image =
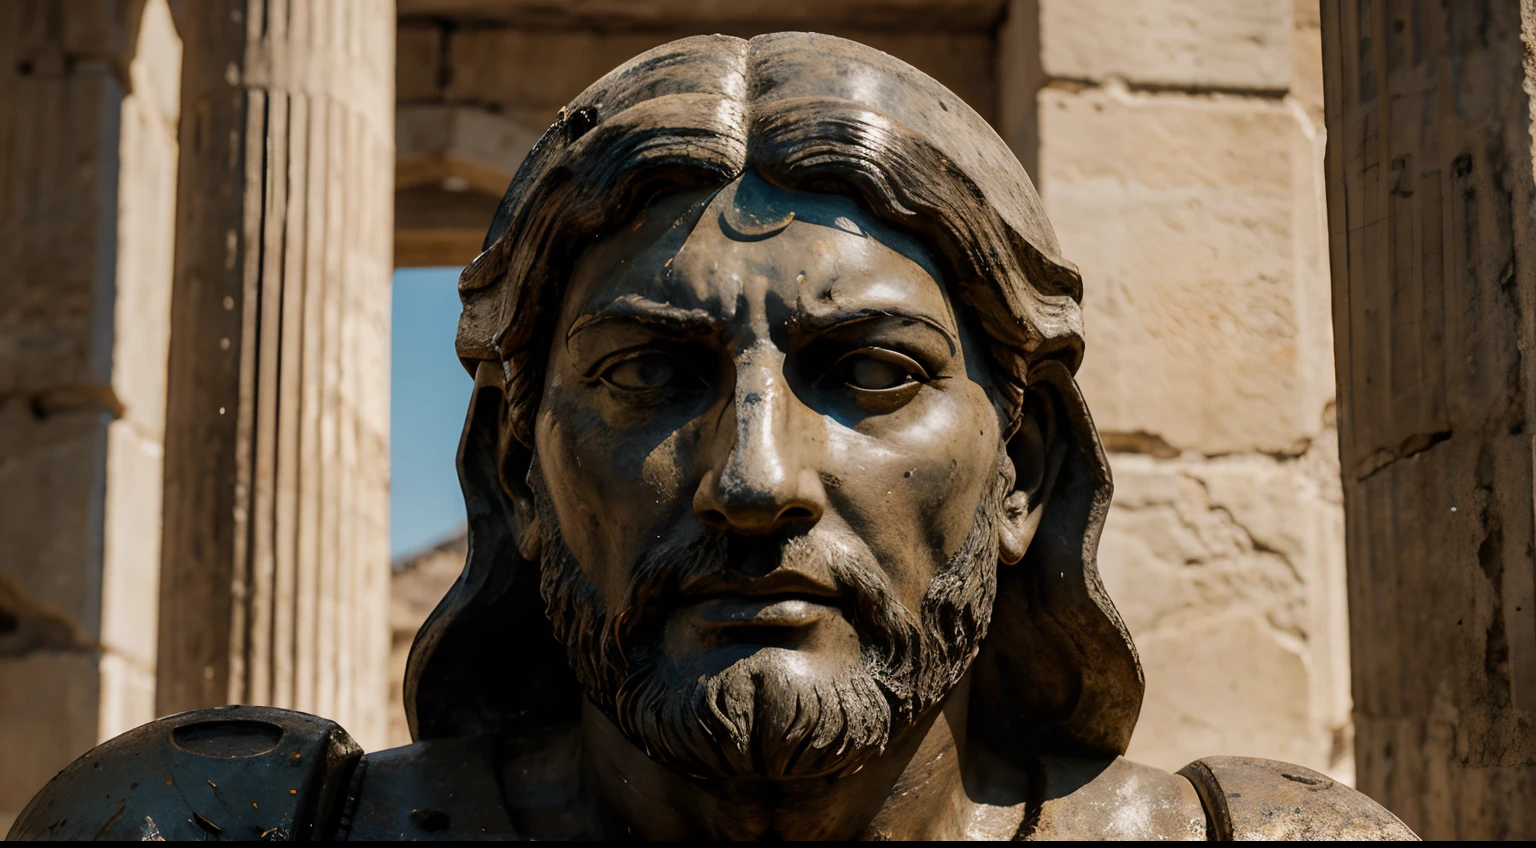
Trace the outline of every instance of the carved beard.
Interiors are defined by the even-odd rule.
[[[662,765],[684,774],[711,779],[777,779],[844,775],[854,772],[935,706],[968,670],[987,631],[996,591],[996,496],[984,499],[966,541],[932,580],[916,616],[893,596],[877,563],[845,549],[800,535],[780,542],[783,566],[816,558],[851,604],[844,610],[860,640],[859,660],[841,674],[792,675],[760,650],[719,669],[669,669],[661,639],[668,615],[680,606],[678,587],[692,576],[726,571],[744,546],[774,543],[709,532],[687,545],[661,545],[648,550],[635,565],[625,609],[612,618],[560,532],[542,476],[536,469],[529,477],[542,522],[541,592],[556,633],[588,698],[634,743]]]

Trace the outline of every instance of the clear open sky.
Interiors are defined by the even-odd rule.
[[[439,541],[464,523],[465,512],[454,465],[457,445],[473,382],[454,355],[454,338],[460,306],[455,285],[460,268],[402,269],[394,275],[393,298],[391,401],[391,556],[408,554]]]

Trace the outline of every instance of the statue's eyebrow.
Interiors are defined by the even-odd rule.
[[[958,352],[958,342],[953,332],[936,319],[925,314],[894,308],[872,308],[860,310],[814,314],[803,312],[796,314],[794,321],[797,329],[808,334],[815,335],[848,325],[882,319],[889,319],[919,323],[936,330],[949,345],[951,354]]]
[[[582,314],[573,321],[566,335],[567,342],[577,334],[598,325],[615,321],[639,324],[668,334],[686,338],[695,338],[716,333],[721,329],[722,321],[705,309],[690,309],[655,301],[638,294],[623,295],[597,310]]]

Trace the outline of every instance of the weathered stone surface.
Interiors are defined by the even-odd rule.
[[[116,165],[116,150],[103,150],[102,136],[115,140],[123,91],[109,63],[94,63],[65,76],[18,75],[14,67],[6,67],[0,95],[0,141],[9,151],[7,189],[0,201],[0,347],[0,393],[40,394],[61,387],[101,387],[109,381],[112,332],[109,325],[117,188],[110,176]],[[9,11],[29,4],[14,4]]]
[[[433,23],[402,24],[397,31],[396,46],[396,97],[403,102],[434,99],[440,95],[442,89],[440,77],[444,32],[442,28]]]
[[[98,634],[101,588],[100,560],[103,542],[102,495],[105,485],[108,415],[96,412],[61,412],[38,417],[26,399],[13,399],[0,406],[0,490],[7,494],[5,508],[0,509],[0,559],[6,576],[30,601],[64,617],[80,630],[81,638],[94,642]]]
[[[1320,132],[1325,127],[1324,92],[1319,4],[1313,0],[1294,0],[1294,11],[1296,33],[1292,63],[1292,77],[1288,96],[1302,106],[1313,126]]]
[[[1127,4],[1118,0],[1037,0],[1040,31],[1040,62],[1048,77],[1101,81],[1115,76],[1129,82],[1169,88],[1286,90],[1291,82],[1293,51],[1292,7],[1286,0],[1156,0]]]
[[[1203,621],[1197,625],[1140,636],[1137,641],[1148,683],[1139,729],[1127,754],[1131,759],[1175,770],[1189,760],[1189,751],[1243,751],[1247,755],[1298,763],[1328,760],[1330,737],[1316,732],[1305,700],[1310,681],[1305,661],[1293,640],[1286,640],[1261,619],[1235,614]]]
[[[716,32],[743,37],[775,31],[781,27],[739,25],[715,28],[702,27],[659,31],[609,33],[595,30],[554,31],[510,28],[465,28],[449,33],[446,45],[450,73],[444,97],[450,101],[546,108],[545,127],[555,119],[555,112],[601,76],[631,58],[662,43],[690,35]],[[828,27],[830,34],[854,39],[885,51],[915,65],[943,83],[984,116],[994,113],[993,39],[990,33],[898,32]]]
[[[1536,183],[1533,179],[1531,93],[1536,87],[1529,46],[1536,37],[1536,4],[1483,1],[1451,6],[1326,2],[1321,7],[1328,138],[1327,177],[1343,475],[1360,786],[1428,839],[1530,839],[1536,832],[1530,797],[1536,770],[1536,524],[1533,520],[1532,412],[1536,409],[1536,360],[1530,356],[1530,330],[1536,307]]]
[[[5,751],[5,767],[0,769],[0,827],[7,828],[38,789],[75,758],[99,742],[97,721],[100,696],[97,654],[86,651],[39,651],[20,656],[0,656],[0,717],[0,751]]]
[[[174,251],[180,46],[164,2],[148,3],[140,32],[144,50],[129,65],[134,88],[122,103],[116,218],[117,235],[112,286],[111,387],[124,417],[157,442],[163,435],[171,288],[170,282]]]
[[[160,442],[139,432],[131,422],[120,420],[107,427],[106,483],[101,558],[101,617],[98,640],[106,647],[147,668],[153,668],[156,654],[159,575],[163,446]],[[133,726],[155,717],[152,707],[141,713]]]
[[[1330,443],[1325,440],[1300,460],[1282,461],[1253,453],[1214,460],[1192,455],[1168,460],[1128,454],[1115,455],[1116,497],[1099,551],[1105,582],[1131,629],[1146,668],[1147,696],[1130,755],[1171,770],[1216,751],[1238,751],[1309,765],[1348,782],[1352,779],[1346,626],[1340,587],[1343,540]]]
[[[424,185],[439,185],[455,191],[474,190],[494,196],[497,203],[525,155],[547,127],[542,124],[529,124],[478,108],[440,104],[399,106],[396,116],[396,191]]]
[[[151,666],[146,667],[116,654],[107,653],[101,656],[98,668],[99,690],[98,741],[106,741],[156,718],[154,707],[155,677]]]
[[[0,315],[0,542],[0,616],[15,626],[0,636],[0,746],[7,759],[0,782],[0,827],[60,768],[104,737],[152,719],[163,429],[180,86],[180,41],[165,0],[111,0],[88,4],[13,3],[0,10],[0,111],[0,144],[8,155],[0,213],[0,276],[7,286]]]
[[[994,25],[1003,14],[1006,0],[400,0],[400,16],[442,16],[474,21],[493,21],[544,26],[572,26],[610,29],[651,28],[689,24],[705,27],[747,23],[775,23],[778,29],[816,29],[831,25],[855,25],[931,30],[984,29]]]
[[[1039,94],[1041,187],[1066,255],[1076,258],[1085,277],[1085,310],[1092,347],[1079,377],[1102,432],[1151,434],[1176,448],[1218,454],[1244,450],[1299,454],[1322,427],[1321,412],[1333,394],[1327,354],[1325,277],[1320,276],[1321,232],[1316,226],[1316,146],[1294,111],[1284,103],[1253,99],[1141,95],[1108,88],[1080,93],[1047,88]]]

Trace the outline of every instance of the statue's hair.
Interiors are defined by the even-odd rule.
[[[486,239],[485,250],[460,278],[464,310],[457,344],[467,366],[489,358],[505,363],[509,433],[525,446],[532,445],[532,420],[539,402],[550,337],[572,266],[584,247],[623,224],[658,194],[685,189],[715,189],[752,170],[781,188],[849,195],[877,217],[938,250],[950,291],[984,338],[1006,409],[1018,411],[1030,362],[1046,357],[1060,359],[1074,372],[1081,358],[1081,281],[1075,269],[1055,255],[1054,237],[1040,215],[1032,232],[1020,232],[960,163],[898,118],[854,100],[822,95],[784,98],[775,77],[775,42],[769,39],[719,39],[707,62],[690,62],[687,74],[676,72],[678,55],[698,55],[696,39],[686,39],[641,56],[590,88],[537,145],[510,186]],[[666,81],[683,90],[654,96]],[[936,108],[971,110],[939,101]]]

